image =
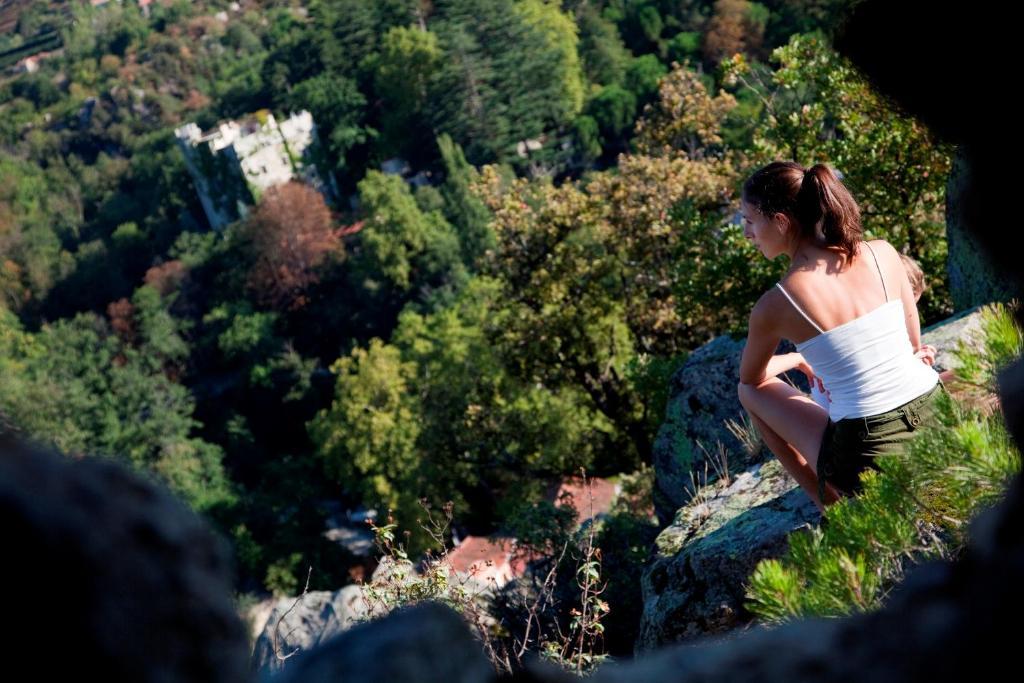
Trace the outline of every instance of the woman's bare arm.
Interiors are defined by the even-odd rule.
[[[892,258],[899,265],[898,274],[900,286],[900,298],[902,299],[905,316],[906,329],[913,349],[916,354],[921,348],[921,338],[920,321],[912,285],[897,251],[886,242],[887,246]]]
[[[803,358],[789,358],[800,354],[786,354],[776,357],[774,353],[782,336],[777,331],[776,324],[778,319],[776,295],[772,290],[762,296],[752,311],[750,316],[747,341],[743,351],[740,366],[740,382],[744,384],[758,385],[768,378],[795,367]]]

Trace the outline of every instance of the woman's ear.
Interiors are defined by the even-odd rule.
[[[790,232],[791,221],[787,215],[780,212],[774,213],[773,222],[781,237],[787,239],[791,237]]]

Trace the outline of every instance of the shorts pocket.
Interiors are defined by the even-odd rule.
[[[896,412],[884,419],[877,419],[867,423],[864,436],[865,439],[873,440],[880,439],[884,440],[897,435],[908,430],[908,426],[901,412]]]

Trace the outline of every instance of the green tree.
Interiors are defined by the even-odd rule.
[[[380,51],[382,38],[393,27],[411,25],[419,15],[420,3],[416,0],[380,0],[373,2],[362,0],[317,0],[311,4],[310,10],[316,29],[314,40],[326,69],[330,72],[354,79],[362,86],[370,82],[374,69],[374,61]]]
[[[400,520],[409,521],[419,512],[418,498],[423,497],[438,505],[451,499],[460,522],[485,533],[520,504],[539,501],[546,481],[582,466],[589,466],[602,432],[610,427],[571,387],[556,392],[539,384],[516,381],[507,371],[491,340],[491,321],[501,307],[499,283],[485,278],[474,278],[450,306],[424,316],[408,308],[402,314],[390,345],[374,339],[366,349],[357,349],[334,365],[337,381],[334,404],[309,423],[311,435],[333,478],[350,487],[367,505],[387,504]],[[426,540],[418,530],[413,542]]]
[[[323,461],[327,474],[369,504],[381,504],[399,512],[407,523],[424,488],[422,464],[415,445],[420,431],[422,404],[411,387],[415,374],[415,365],[402,359],[398,349],[375,338],[366,349],[357,348],[330,368],[337,378],[336,399],[329,408],[321,411],[309,425],[310,435]]]
[[[844,14],[857,3],[850,0],[783,0],[769,3],[771,10],[765,30],[765,43],[773,48],[787,43],[794,34],[802,34],[820,30],[831,33],[840,25]]]
[[[666,46],[667,52],[666,56],[668,61],[682,63],[689,60],[692,61],[700,56],[700,48],[701,38],[700,33],[693,31],[684,31],[676,34],[673,38],[669,40]]]
[[[458,237],[439,211],[423,214],[405,183],[400,177],[371,171],[359,185],[361,208],[366,213],[365,225],[360,233],[359,251],[353,259],[353,268],[362,282],[362,286],[371,292],[382,284],[402,295],[448,286],[460,281],[463,275]]]
[[[658,0],[613,0],[608,3],[603,13],[606,18],[616,23],[627,47],[635,54],[639,55],[657,51],[661,34],[665,24],[665,19]]]
[[[445,53],[444,66],[435,80],[432,96],[433,122],[437,131],[449,134],[463,146],[470,161],[476,164],[496,160],[514,160],[518,143],[556,133],[574,120],[583,103],[583,79],[576,48],[578,38],[574,22],[555,5],[532,0],[516,3],[511,0],[488,0],[483,4],[466,0],[444,0],[437,3],[434,27]]]
[[[477,262],[487,251],[495,246],[494,234],[489,225],[491,215],[483,203],[472,191],[472,187],[479,177],[478,171],[466,159],[460,147],[447,134],[443,134],[436,139],[445,169],[445,180],[441,187],[445,215],[458,234],[463,261],[470,270],[475,270]]]
[[[36,335],[24,333],[14,315],[0,308],[2,367],[0,409],[27,435],[72,454],[91,454],[125,459],[139,471],[163,480],[199,512],[229,502],[233,495],[222,468],[220,447],[190,435],[199,425],[192,417],[194,403],[186,388],[170,379],[167,371],[188,352],[169,317],[155,308],[152,294],[145,287],[132,299],[139,336],[138,346],[123,343],[104,320],[93,314],[83,314],[45,326]]]
[[[324,64],[321,54],[312,38],[309,27],[299,20],[289,12],[280,11],[270,14],[274,20],[269,30],[272,49],[263,61],[261,68],[261,79],[265,89],[265,94],[273,105],[278,107],[286,103],[294,86],[323,72]]]
[[[34,164],[6,156],[0,158],[0,246],[2,273],[0,277],[0,291],[4,304],[16,310],[43,299],[69,267],[72,258],[62,248],[62,239],[74,238],[82,222],[81,207],[74,185],[62,183],[57,169],[45,171]]]
[[[624,143],[624,139],[634,124],[637,112],[637,99],[633,92],[614,85],[604,87],[588,102],[587,111],[597,124],[606,146],[615,145],[617,149]]]
[[[618,441],[617,465],[634,464],[650,443],[643,406],[626,377],[626,368],[635,353],[635,339],[627,323],[620,286],[622,276],[613,241],[603,239],[608,226],[602,219],[602,207],[577,188],[567,185],[556,189],[548,183],[516,181],[507,189],[490,166],[483,171],[484,195],[494,214],[498,247],[488,264],[488,272],[502,282],[502,313],[495,315],[494,342],[514,376],[525,382],[537,382],[552,389],[572,388],[586,396],[591,407],[602,414],[617,428],[602,449],[607,455],[615,450],[611,443]]]
[[[614,24],[602,17],[596,7],[588,2],[580,4],[576,11],[576,21],[579,27],[580,40],[579,53],[587,79],[592,83],[603,85],[621,85],[624,79],[626,68],[632,56],[625,47]]]
[[[288,106],[297,109],[308,109],[313,116],[318,128],[318,135],[327,148],[336,170],[349,170],[348,154],[351,149],[368,141],[375,132],[365,122],[367,100],[351,79],[324,72],[296,84],[288,96]]]
[[[114,6],[101,13],[97,14],[93,24],[97,27],[97,46],[100,54],[111,54],[122,56],[131,48],[143,43],[149,31],[146,20],[142,15],[138,6],[134,4],[126,4],[121,6]]]
[[[572,387],[558,389],[533,382],[521,382],[506,370],[507,361],[493,344],[496,322],[505,316],[500,284],[488,278],[474,278],[451,306],[426,316],[407,310],[402,313],[392,341],[417,368],[415,391],[422,399],[422,429],[418,443],[431,481],[445,484],[435,493],[455,501],[457,512],[484,520],[512,509],[515,501],[536,500],[544,481],[590,466],[602,433],[610,428],[605,419],[586,405],[586,398]],[[497,507],[496,498],[506,502]]]
[[[50,78],[42,74],[34,74],[18,79],[11,85],[11,93],[17,97],[22,97],[32,102],[37,109],[43,109],[57,103],[61,98],[61,92]]]
[[[599,123],[594,117],[585,114],[578,117],[574,125],[574,138],[573,142],[579,153],[582,165],[586,166],[601,156],[603,149]]]
[[[445,55],[442,68],[433,82],[430,109],[431,122],[436,130],[448,133],[461,144],[472,161],[478,163],[508,154],[502,149],[509,144],[511,124],[505,112],[506,107],[499,98],[492,60],[485,52],[477,38],[460,23],[452,22],[436,27]]]
[[[383,145],[402,156],[415,156],[418,150],[416,141],[429,132],[430,122],[422,116],[430,96],[430,85],[440,66],[442,54],[437,35],[429,31],[413,27],[394,27],[383,36],[380,55],[376,61],[375,85],[377,91],[385,101],[382,122]]]
[[[683,150],[655,145],[645,153],[621,156],[616,170],[591,174],[584,182],[555,186],[541,181],[505,180],[491,167],[484,168],[479,190],[493,213],[498,244],[486,271],[501,282],[503,307],[494,341],[515,376],[553,387],[575,387],[615,428],[602,453],[619,467],[632,465],[648,450],[657,419],[650,369],[669,359],[705,341],[709,335],[741,324],[776,264],[758,263],[736,226],[729,223],[728,198],[739,179],[733,161],[717,143],[716,128],[728,110],[727,102],[709,98],[698,80],[703,96],[687,91],[685,115],[669,102],[650,113],[657,122],[637,126],[648,137],[654,124],[671,137],[673,129],[699,131],[691,157]],[[672,113],[683,117],[678,125]]]
[[[523,99],[530,104],[530,109],[541,107],[542,130],[561,126],[574,119],[582,108],[584,97],[584,82],[577,50],[578,41],[576,24],[554,3],[547,3],[540,0],[523,0],[514,6],[524,29],[524,35],[528,42],[519,46],[520,68],[510,70],[521,86]],[[517,110],[514,99],[509,113],[516,117]],[[512,56],[513,51],[509,50],[502,55],[507,59]],[[523,55],[529,55],[532,59],[522,60]],[[536,104],[525,98],[528,94]]]
[[[653,54],[645,54],[634,59],[627,69],[625,85],[627,89],[634,93],[641,107],[655,99],[657,95],[659,80],[669,71]]]

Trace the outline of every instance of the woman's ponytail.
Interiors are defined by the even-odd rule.
[[[803,237],[823,239],[826,246],[837,246],[849,257],[855,256],[862,237],[859,207],[849,191],[829,167],[823,164],[817,164],[805,171],[796,200],[797,218]],[[819,223],[822,229],[818,233]]]
[[[752,175],[743,185],[743,198],[768,217],[781,212],[794,220],[803,238],[838,247],[851,258],[856,255],[862,234],[859,209],[852,195],[831,169],[823,164],[817,164],[808,169],[794,162],[777,161],[764,166]]]

